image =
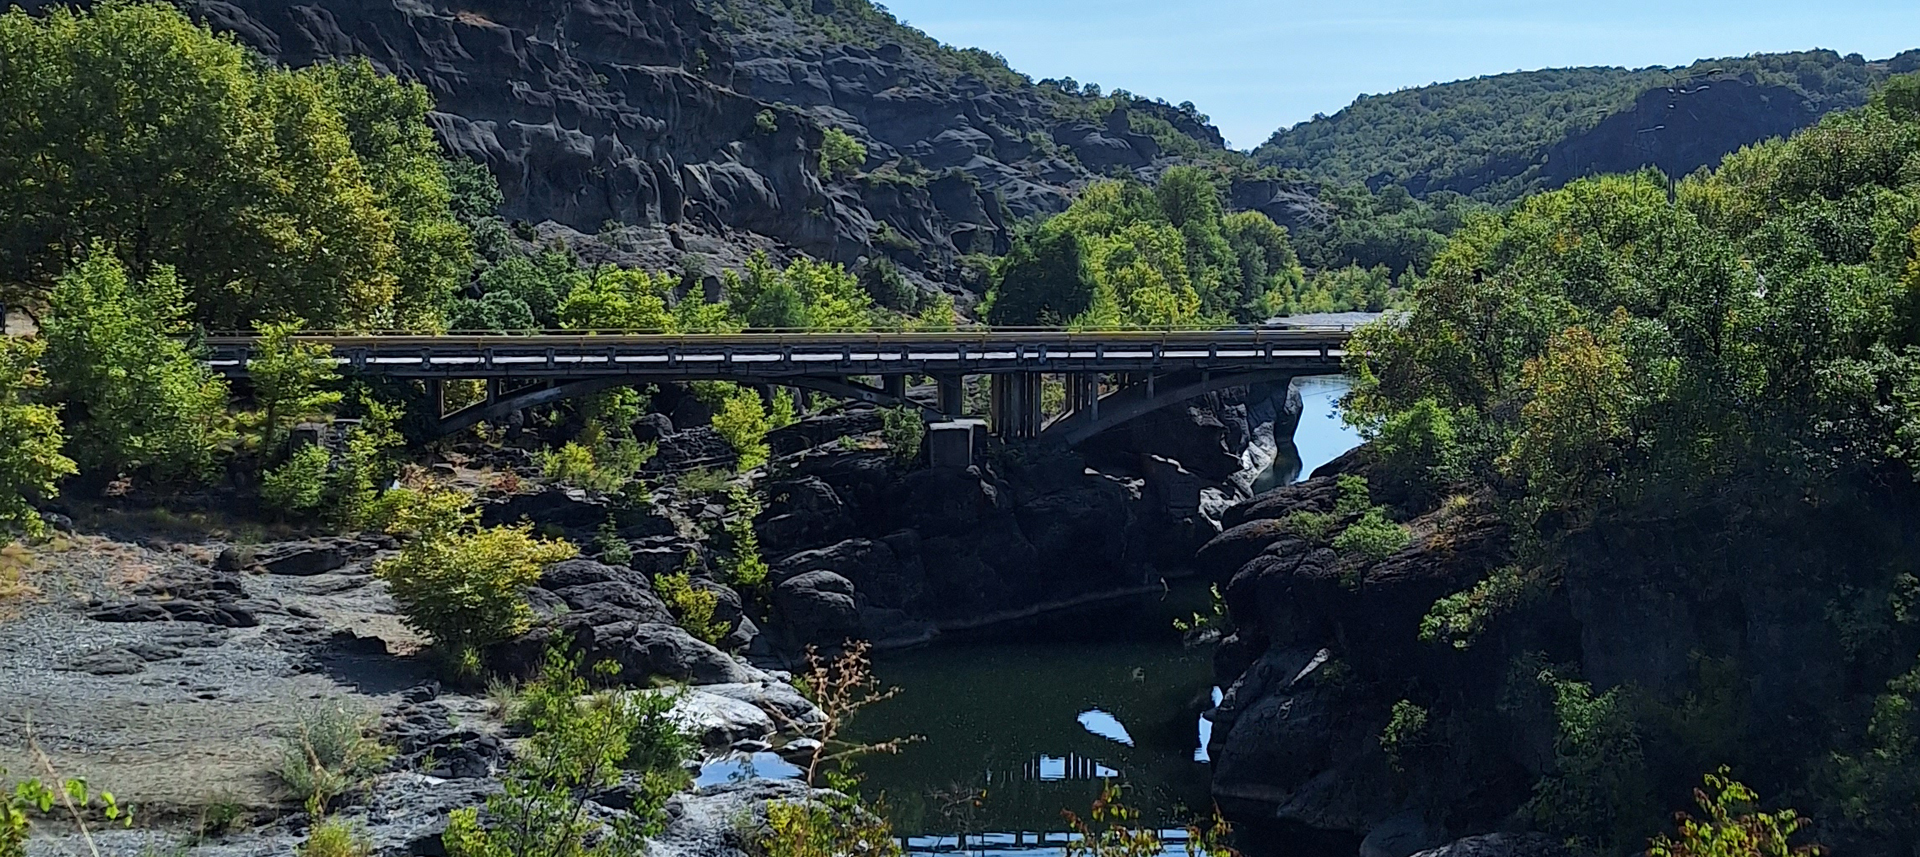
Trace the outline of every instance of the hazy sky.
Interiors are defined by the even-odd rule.
[[[1920,3],[1915,0],[1645,0],[1566,2],[1555,0],[945,0],[894,0],[885,4],[900,18],[947,43],[995,50],[1033,78],[1068,77],[1178,103],[1190,99],[1220,127],[1232,146],[1250,149],[1277,129],[1343,107],[1357,95],[1514,70],[1569,65],[1674,66],[1705,58],[1821,47],[1880,59],[1920,45]]]

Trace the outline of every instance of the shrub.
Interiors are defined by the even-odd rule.
[[[748,389],[737,389],[722,401],[712,417],[712,427],[735,451],[738,457],[738,469],[743,472],[765,464],[771,452],[765,438],[772,427],[771,421],[757,394]]]
[[[721,470],[713,468],[701,467],[681,474],[677,482],[678,491],[695,498],[711,497],[727,491],[731,475]]]
[[[1333,514],[1337,517],[1344,518],[1363,514],[1373,508],[1368,482],[1365,477],[1352,474],[1342,474],[1337,477],[1336,484],[1339,494]]]
[[[323,814],[337,797],[365,785],[372,776],[382,770],[392,757],[393,749],[375,738],[380,723],[375,715],[348,710],[344,701],[313,706],[302,712],[295,727],[282,735],[281,759],[275,773],[287,790],[315,816]]]
[[[607,564],[623,566],[630,564],[633,557],[631,546],[619,533],[617,522],[610,516],[600,526],[597,533],[597,544],[601,561]]]
[[[767,807],[769,834],[759,842],[765,857],[844,857],[849,854],[867,857],[897,857],[903,853],[888,823],[883,816],[860,805],[856,799],[843,794],[829,793],[819,799],[800,802],[770,801]]]
[[[313,826],[304,842],[299,845],[295,852],[296,857],[370,857],[373,850],[372,842],[363,827],[334,818],[328,818]]]
[[[772,109],[763,109],[756,114],[755,119],[756,130],[763,134],[773,134],[779,130],[778,117]]]
[[[718,604],[717,594],[705,588],[693,585],[691,576],[686,570],[677,572],[658,576],[654,582],[656,589],[671,609],[682,627],[695,637],[711,644],[717,644],[729,631],[725,623],[714,619]]]
[[[684,763],[698,755],[699,747],[696,738],[685,730],[672,713],[682,694],[678,689],[666,691],[656,689],[621,695],[621,704],[626,708],[622,715],[627,721],[628,753],[620,763],[623,768],[651,775],[658,784],[671,784],[677,789],[691,780]]]
[[[826,719],[816,736],[820,742],[809,757],[804,777],[811,786],[820,777],[825,763],[833,762],[844,773],[858,756],[875,753],[894,754],[910,743],[920,740],[917,736],[871,743],[851,742],[840,738],[858,712],[869,706],[892,698],[901,692],[897,687],[881,690],[879,680],[873,675],[870,658],[871,642],[850,641],[840,656],[830,661],[823,658],[811,646],[808,651],[808,669],[794,680],[796,688],[822,710]]]
[[[129,828],[133,820],[132,813],[119,805],[111,792],[90,793],[84,780],[72,779],[51,787],[36,779],[28,779],[0,792],[0,857],[26,857],[26,843],[32,828],[31,815],[36,812],[44,814],[52,811],[57,804],[65,808],[84,833],[85,827],[82,811],[97,808],[102,818]],[[0,769],[0,778],[6,774],[5,769]]]
[[[1493,619],[1521,603],[1533,588],[1533,581],[1515,566],[1506,566],[1496,570],[1468,590],[1443,597],[1435,602],[1420,624],[1420,640],[1428,642],[1445,641],[1457,649],[1467,649]]]
[[[1428,723],[1428,714],[1427,710],[1403,698],[1395,702],[1391,708],[1390,718],[1379,737],[1381,747],[1388,757],[1391,764],[1396,770],[1401,769],[1408,751],[1423,741]]]
[[[769,424],[771,429],[776,430],[793,425],[798,421],[797,407],[792,391],[785,387],[776,387],[773,394],[771,406],[769,410]]]
[[[864,164],[868,156],[866,148],[858,140],[839,128],[827,128],[823,135],[819,164],[822,175],[828,177],[840,177],[853,174]]]
[[[1175,619],[1173,623],[1174,628],[1184,634],[1190,634],[1201,631],[1211,630],[1224,631],[1232,626],[1218,583],[1210,585],[1210,606],[1209,613],[1205,614],[1195,611],[1189,620]]]
[[[1109,781],[1095,800],[1087,818],[1068,810],[1062,813],[1070,832],[1064,851],[1065,857],[1159,857],[1173,852],[1157,826],[1143,821],[1142,812],[1123,803],[1122,787]],[[1232,830],[1217,812],[1205,826],[1189,824],[1185,853],[1191,857],[1234,857],[1238,854],[1226,844]]]
[[[329,417],[343,399],[343,394],[326,389],[339,380],[330,346],[298,341],[294,337],[304,325],[300,321],[262,325],[255,353],[246,365],[260,411],[257,420],[259,428],[258,442],[260,451],[269,458],[276,457],[294,425],[304,420]]]
[[[1678,830],[1676,837],[1661,835],[1652,840],[1647,851],[1648,857],[1813,857],[1827,852],[1819,845],[1792,846],[1791,837],[1810,823],[1791,809],[1771,813],[1755,811],[1758,795],[1745,785],[1731,779],[1729,768],[1721,767],[1717,773],[1705,776],[1706,789],[1694,789],[1695,801],[1705,815],[1704,819],[1695,818],[1686,813],[1677,814]]]
[[[1405,549],[1410,542],[1410,535],[1404,527],[1387,519],[1383,510],[1377,507],[1370,510],[1333,540],[1332,546],[1340,553],[1359,556],[1372,561],[1378,561]]]
[[[753,522],[761,511],[761,504],[745,488],[736,486],[729,493],[729,505],[734,516],[726,523],[726,531],[730,545],[730,555],[723,567],[729,583],[744,587],[757,587],[764,583],[770,570],[762,555]]]
[[[925,425],[917,409],[909,405],[881,409],[882,425],[881,437],[888,447],[890,456],[899,462],[910,463],[919,460],[925,435]]]
[[[465,667],[477,667],[477,648],[524,633],[533,617],[524,595],[547,565],[572,557],[577,550],[567,542],[535,538],[527,525],[475,529],[478,517],[469,497],[457,491],[396,489],[381,497],[379,517],[387,519],[386,532],[407,539],[398,554],[375,565],[375,575],[387,582],[407,624],[429,637],[446,654]]]
[[[549,650],[541,677],[527,687],[521,704],[531,733],[505,774],[503,791],[486,800],[491,826],[482,827],[476,807],[456,810],[449,816],[444,841],[450,857],[524,857],[528,855],[603,857],[644,852],[643,839],[662,829],[664,802],[685,778],[649,769],[627,814],[614,818],[602,835],[593,835],[602,827],[586,807],[587,796],[620,780],[620,767],[633,753],[632,739],[641,721],[634,708],[604,693],[581,704],[589,685],[579,674],[580,661],[555,648]],[[610,676],[618,667],[601,663],[595,672]]]
[[[36,364],[45,348],[38,340],[0,336],[0,533],[22,532],[35,537],[46,529],[31,501],[54,496],[59,479],[77,472],[75,463],[61,453],[65,440],[57,407],[33,403],[34,396],[47,384]]]
[[[1596,695],[1588,683],[1559,677],[1551,670],[1542,670],[1537,677],[1537,685],[1547,692],[1557,728],[1553,771],[1535,783],[1534,794],[1524,809],[1548,832],[1559,834],[1595,851],[1621,850],[1613,847],[1647,835],[1641,823],[1656,815],[1639,729],[1630,713],[1621,687]]]
[[[324,505],[331,456],[326,448],[317,444],[308,444],[298,449],[283,463],[262,474],[260,489],[261,502],[268,508],[283,515],[294,515],[316,511]]]
[[[629,437],[611,442],[602,441],[591,446],[570,440],[558,450],[546,450],[541,453],[542,473],[549,480],[609,495],[620,493],[629,487],[636,475],[657,452],[657,444],[640,444]]]
[[[1282,530],[1317,544],[1324,544],[1327,540],[1337,522],[1337,518],[1332,514],[1307,511],[1294,511],[1281,520],[1280,526]]]

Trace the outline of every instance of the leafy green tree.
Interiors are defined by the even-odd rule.
[[[519,635],[529,627],[533,617],[525,595],[546,566],[573,557],[577,550],[567,542],[534,538],[530,526],[478,527],[479,514],[468,495],[454,490],[417,491],[396,488],[380,498],[378,514],[387,532],[405,540],[399,554],[375,564],[374,574],[387,583],[408,624],[428,637],[455,664],[467,670],[476,669],[478,648]]]
[[[766,463],[770,452],[765,438],[772,428],[771,420],[757,393],[750,389],[734,387],[720,402],[712,417],[712,427],[735,451],[738,457],[738,469],[744,472]]]
[[[744,275],[730,271],[723,277],[732,314],[750,329],[795,329],[841,331],[865,331],[872,326],[873,299],[843,266],[798,257],[784,268],[775,267],[763,251],[749,259]]]
[[[594,272],[590,280],[574,287],[560,303],[557,312],[559,326],[568,329],[679,332],[679,321],[669,307],[679,278],[665,272],[655,275],[636,270],[625,270],[604,266]]]
[[[557,310],[569,294],[590,280],[588,274],[578,269],[572,257],[564,250],[550,249],[533,256],[515,255],[484,271],[479,278],[484,298],[497,294],[517,300],[528,309],[536,325],[543,329],[550,329],[558,325]]]
[[[466,232],[448,217],[446,191],[425,124],[424,90],[375,76],[364,64],[293,71],[270,67],[229,38],[215,35],[166,3],[111,2],[80,11],[56,5],[39,17],[15,10],[0,19],[0,170],[0,282],[43,295],[69,266],[100,241],[139,277],[172,266],[193,302],[193,321],[212,329],[241,331],[260,321],[298,317],[322,327],[418,325],[436,318],[443,293],[466,273]]]
[[[1705,776],[1706,789],[1694,789],[1695,801],[1706,817],[1697,818],[1684,813],[1678,814],[1678,832],[1672,837],[1663,834],[1652,840],[1646,853],[1651,857],[1815,857],[1826,852],[1817,845],[1793,846],[1790,839],[1810,823],[1791,809],[1774,813],[1755,810],[1758,796],[1753,790],[1731,778],[1729,769],[1723,766],[1717,773]]]
[[[988,323],[997,326],[1049,326],[1063,324],[1085,313],[1092,303],[1094,284],[1084,262],[1079,235],[1069,230],[1043,230],[1035,235],[1017,237],[1011,253],[995,266],[984,312]]]
[[[91,254],[59,279],[51,295],[42,334],[47,343],[45,360],[53,394],[65,403],[73,455],[83,471],[103,471],[107,476],[146,468],[161,478],[207,476],[228,436],[227,389],[183,342],[187,304],[182,286],[170,268],[160,267],[142,283],[131,282],[120,262],[104,245],[96,245]]]
[[[330,346],[296,338],[304,325],[297,321],[263,325],[259,332],[255,352],[247,364],[248,375],[254,386],[256,402],[260,408],[258,441],[262,452],[270,458],[277,457],[278,446],[286,441],[293,425],[304,421],[328,418],[344,398],[344,393],[326,388],[340,381]]]
[[[877,306],[898,312],[909,313],[916,311],[921,300],[921,294],[900,272],[897,266],[888,258],[882,256],[871,259],[859,268],[858,279],[862,287]]]
[[[75,463],[62,454],[64,438],[57,407],[33,402],[33,396],[47,384],[36,363],[44,349],[43,343],[33,339],[0,337],[0,533],[19,532],[39,536],[45,525],[31,503],[56,495],[58,480],[77,471]]]
[[[449,310],[447,326],[450,331],[522,331],[540,329],[531,309],[523,298],[506,291],[490,291],[478,299],[462,299],[454,301]]]
[[[856,173],[866,162],[868,153],[863,144],[842,129],[831,127],[824,131],[821,147],[819,167],[822,175],[828,177],[843,177]]]

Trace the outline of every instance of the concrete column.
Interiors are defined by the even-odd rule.
[[[437,422],[446,415],[445,383],[440,379],[427,379],[424,383],[433,418]]]
[[[882,376],[882,384],[884,392],[888,395],[897,398],[904,398],[906,389],[906,376],[897,374]]]
[[[939,410],[950,420],[964,415],[965,388],[965,375],[943,375],[936,378],[939,394]]]

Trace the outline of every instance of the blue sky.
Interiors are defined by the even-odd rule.
[[[1920,3],[1913,0],[1718,0],[1558,2],[1554,0],[1320,0],[894,0],[885,4],[900,18],[947,43],[995,50],[1033,78],[1068,77],[1178,103],[1189,99],[1214,120],[1234,147],[1251,148],[1279,128],[1342,108],[1357,95],[1520,69],[1580,65],[1685,65],[1695,59],[1822,47],[1879,59],[1920,45]]]

